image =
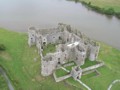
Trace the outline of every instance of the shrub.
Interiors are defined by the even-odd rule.
[[[79,0],[75,0],[75,3],[79,2]]]
[[[92,5],[91,2],[88,2],[88,3],[84,1],[80,1],[82,4],[86,6],[91,8],[93,10],[99,13],[109,15],[115,15],[119,20],[120,18],[120,12],[114,12],[116,11],[112,8],[109,8],[107,9],[96,6]]]
[[[115,13],[115,12],[113,8],[110,8],[105,11],[107,13],[105,14],[112,15]]]
[[[4,45],[2,44],[0,44],[0,51],[4,51],[6,49]]]
[[[119,12],[115,14],[116,16],[116,17],[120,19],[120,12]]]
[[[88,5],[91,5],[91,2],[89,2]]]
[[[86,5],[88,4],[84,1],[81,1],[82,4]]]

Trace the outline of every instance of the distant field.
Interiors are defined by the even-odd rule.
[[[120,0],[74,0],[77,1],[83,1],[89,3],[90,1],[92,5],[97,6],[101,8],[106,8],[104,9],[112,8],[116,11],[114,12],[120,12]]]
[[[54,76],[42,77],[40,71],[41,73],[41,62],[40,57],[35,46],[34,46],[30,48],[27,43],[27,35],[23,33],[19,33],[5,30],[6,29],[0,29],[0,43],[4,44],[6,47],[6,51],[2,52],[0,52],[0,65],[2,65],[6,71],[7,75],[9,75],[11,81],[15,88],[15,90],[86,90],[86,89],[72,78],[70,78],[64,81],[57,83],[55,81],[53,77]],[[105,62],[105,64],[107,65],[96,70],[101,74],[96,76],[96,73],[89,74],[88,76],[83,76],[81,80],[90,87],[94,90],[107,90],[108,86],[112,83],[113,80],[120,79],[120,51],[109,46],[103,43],[101,43],[100,53],[99,56],[99,60],[101,60]],[[6,89],[6,87],[5,83],[1,83],[2,80],[3,82],[3,78],[0,77],[0,86],[5,86]],[[119,85],[115,85],[117,86],[113,87],[113,90],[119,90],[120,86]],[[49,49],[50,51],[53,50],[54,52],[53,46],[52,49]],[[88,62],[87,66],[92,64]],[[61,74],[58,75],[64,74],[65,73],[57,72]],[[68,67],[68,69],[71,69],[71,67]]]

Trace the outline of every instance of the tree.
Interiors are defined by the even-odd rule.
[[[113,15],[115,12],[113,8],[110,8],[106,10],[106,13],[110,15]]]

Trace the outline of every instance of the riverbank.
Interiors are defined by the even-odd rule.
[[[116,0],[67,0],[69,1],[73,1],[77,2],[75,3],[80,2],[84,5],[93,10],[102,14],[111,15],[113,15],[120,19],[120,0],[114,1]]]
[[[0,31],[0,42],[5,45],[6,49],[6,51],[2,52],[0,52],[0,65],[2,65],[5,70],[10,78],[12,83],[15,88],[15,90],[50,90],[48,89],[55,90],[80,90],[81,86],[78,82],[75,81],[71,78],[67,80],[57,83],[55,82],[53,77],[52,76],[46,77],[41,76],[40,72],[40,56],[38,55],[36,47],[31,47],[30,49],[27,43],[27,34],[23,33],[20,33],[6,30],[1,28]],[[98,70],[100,73],[100,75],[96,77],[89,78],[88,76],[84,76],[81,80],[86,84],[92,88],[94,90],[107,90],[108,87],[111,82],[116,79],[120,79],[120,70],[119,72],[120,64],[119,66],[120,60],[120,51],[107,45],[103,43],[101,43],[100,53],[99,56],[99,60],[103,60],[105,62],[106,66],[102,68],[98,69]],[[85,90],[84,87],[83,90]],[[76,86],[78,87],[75,87]]]

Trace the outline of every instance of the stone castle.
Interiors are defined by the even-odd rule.
[[[41,57],[41,74],[44,76],[48,76],[54,73],[55,70],[63,65],[64,65],[70,62],[74,62],[76,65],[74,68],[73,66],[71,72],[70,70],[70,75],[75,79],[81,78],[82,73],[82,69],[79,67],[84,64],[87,57],[90,61],[95,61],[97,59],[99,51],[100,45],[95,41],[90,39],[84,35],[84,34],[70,26],[65,24],[59,23],[57,28],[47,29],[39,29],[34,27],[30,27],[28,30],[28,42],[29,46],[36,45],[36,46]],[[49,44],[55,44],[56,46],[56,52],[52,53],[47,53],[44,57],[42,53],[43,51],[45,46]]]

